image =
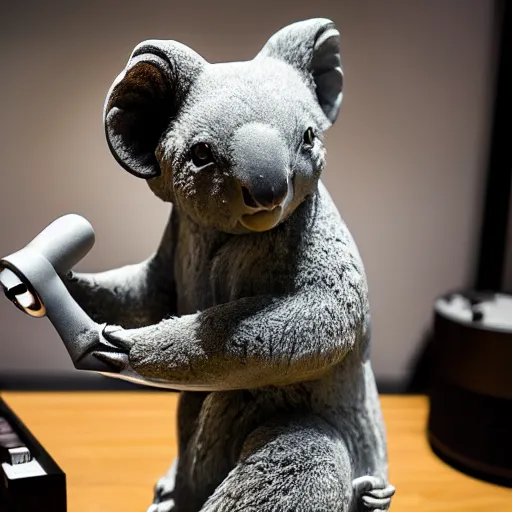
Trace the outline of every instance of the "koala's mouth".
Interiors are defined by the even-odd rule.
[[[257,213],[243,215],[240,220],[241,225],[247,229],[257,232],[262,232],[271,229],[277,225],[281,219],[282,215],[282,207],[279,206],[271,210],[258,211]]]

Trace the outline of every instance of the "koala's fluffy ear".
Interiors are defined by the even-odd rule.
[[[333,22],[328,19],[318,18],[295,23],[285,27],[272,36],[257,57],[269,57],[280,58],[291,65],[304,75],[307,81],[312,83],[319,103],[328,121],[329,125],[335,122],[341,105],[342,95],[343,75],[340,56],[340,35]]]
[[[160,170],[155,154],[158,142],[181,106],[189,88],[206,63],[197,53],[182,44],[172,41],[148,40],[138,45],[134,50],[125,68],[116,79],[109,90],[104,107],[104,120],[107,140],[110,150],[120,165],[135,176],[147,179],[160,175]]]

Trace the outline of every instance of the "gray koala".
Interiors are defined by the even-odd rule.
[[[97,336],[116,351],[98,351],[97,356],[110,365],[123,366],[148,382],[182,391],[178,402],[179,454],[168,474],[157,483],[151,512],[272,512],[337,512],[388,509],[394,489],[388,482],[385,432],[370,359],[370,316],[365,275],[357,247],[320,179],[325,163],[323,132],[336,120],[342,97],[342,74],[339,51],[339,33],[330,19],[314,19],[288,25],[274,35],[252,61],[210,64],[186,46],[173,41],[150,40],[138,45],[108,93],[104,114],[108,144],[118,163],[133,175],[145,179],[156,196],[174,206],[157,253],[139,264],[96,274],[76,273],[66,279],[71,294],[98,325]]]

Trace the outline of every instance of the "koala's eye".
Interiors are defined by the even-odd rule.
[[[305,131],[303,139],[304,143],[305,144],[311,146],[314,144],[315,136],[314,132],[312,127],[307,127],[309,128]]]
[[[198,143],[191,147],[191,158],[193,162],[196,167],[202,167],[212,162],[213,162],[213,155],[210,146],[206,143]]]

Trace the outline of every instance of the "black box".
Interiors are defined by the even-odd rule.
[[[5,419],[14,432],[28,449],[32,457],[32,462],[12,465],[5,462],[0,464],[0,512],[66,512],[67,508],[66,483],[66,478],[65,474],[28,429],[0,397],[0,418]]]

